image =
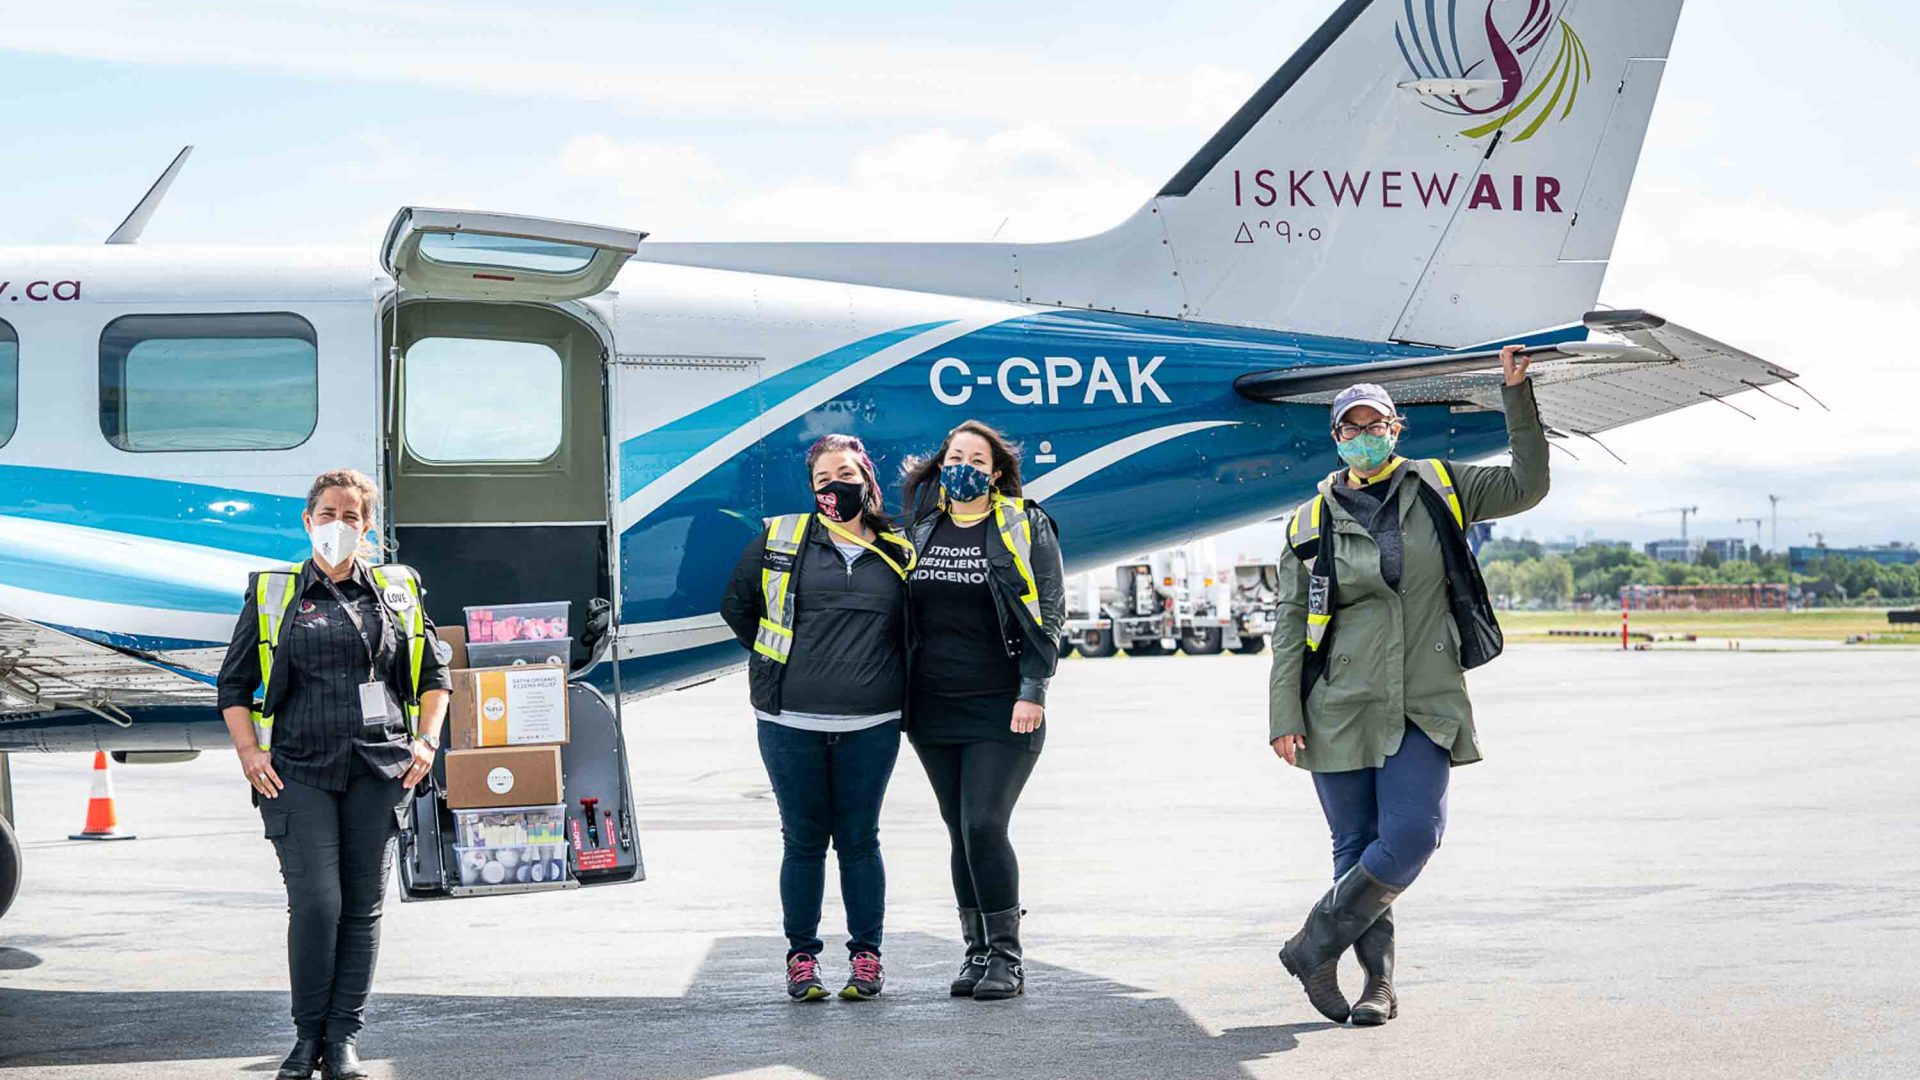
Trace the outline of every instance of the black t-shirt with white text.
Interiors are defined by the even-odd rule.
[[[1009,725],[1020,682],[1019,659],[1009,656],[988,578],[989,565],[984,548],[987,526],[984,522],[963,528],[944,515],[936,524],[910,577],[910,594],[917,644],[912,670],[910,735],[921,742],[962,742],[992,739],[1013,742],[1038,750],[1038,737],[1012,734]]]

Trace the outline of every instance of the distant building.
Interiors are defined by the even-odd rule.
[[[1571,554],[1582,546],[1581,542],[1575,538],[1568,538],[1560,540],[1551,540],[1540,543],[1544,554],[1565,556]]]
[[[1813,564],[1824,558],[1869,559],[1888,565],[1905,565],[1920,564],[1920,548],[1910,544],[1891,544],[1879,547],[1843,548],[1819,546],[1793,546],[1789,548],[1789,566],[1795,572],[1807,572]]]
[[[1749,546],[1747,541],[1741,538],[1722,538],[1706,540],[1703,545],[1703,550],[1710,551],[1722,562],[1746,559],[1749,553]]]
[[[1693,563],[1697,561],[1701,547],[1699,542],[1688,539],[1669,538],[1646,543],[1644,547],[1645,554],[1657,561]]]

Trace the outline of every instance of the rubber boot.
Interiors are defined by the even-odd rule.
[[[986,930],[982,913],[976,908],[960,907],[959,913],[966,950],[965,958],[960,972],[950,985],[950,995],[956,997],[974,996],[976,986],[986,969],[988,950]]]
[[[279,1067],[275,1080],[309,1080],[318,1064],[321,1053],[321,1039],[301,1035],[296,1041],[291,1051]]]
[[[1394,925],[1390,908],[1355,942],[1354,952],[1366,974],[1366,982],[1359,999],[1352,1007],[1351,1022],[1357,1026],[1377,1026],[1397,1017],[1397,999],[1392,983],[1394,964]]]
[[[1338,958],[1363,935],[1399,895],[1401,888],[1381,883],[1357,864],[1340,878],[1311,910],[1303,926],[1280,950],[1280,958],[1288,971],[1300,980],[1313,1006],[1331,1021],[1345,1023],[1352,1011],[1338,984]]]
[[[330,1040],[323,1044],[321,1062],[321,1073],[323,1080],[366,1080],[370,1075],[360,1063],[354,1042],[347,1040],[334,1041]]]
[[[1017,906],[1004,911],[983,914],[982,918],[987,939],[988,953],[985,968],[976,985],[972,996],[977,1000],[1000,1000],[1022,995],[1024,991],[1024,975],[1019,929],[1022,910]]]

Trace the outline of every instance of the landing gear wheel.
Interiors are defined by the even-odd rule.
[[[1222,651],[1222,630],[1217,627],[1204,627],[1191,630],[1179,639],[1179,649],[1190,655],[1215,655]]]
[[[1124,651],[1130,656],[1136,657],[1164,655],[1165,650],[1159,639],[1144,639],[1127,646]]]
[[[1083,631],[1077,643],[1078,651],[1084,656],[1090,658],[1105,658],[1114,655],[1117,649],[1115,638],[1111,632],[1095,629]]]
[[[1058,655],[1062,660],[1075,654],[1076,644],[1074,638],[1070,635],[1062,634],[1058,640]]]
[[[17,894],[22,878],[22,852],[16,835],[10,824],[4,817],[0,817],[0,916],[2,918]]]
[[[1242,655],[1256,655],[1265,650],[1267,642],[1266,635],[1242,635],[1240,642],[1232,651]]]

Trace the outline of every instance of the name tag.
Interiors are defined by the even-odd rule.
[[[359,699],[363,724],[371,726],[383,726],[389,717],[387,690],[383,683],[370,682],[359,685]]]

